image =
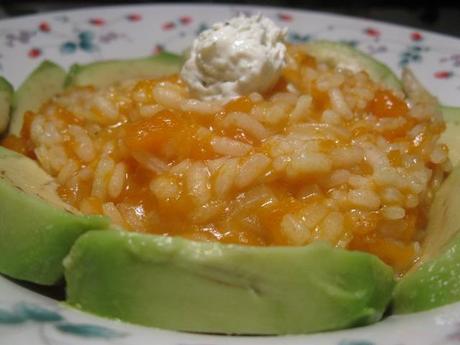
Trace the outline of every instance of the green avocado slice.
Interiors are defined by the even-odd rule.
[[[92,85],[96,87],[104,87],[120,81],[142,77],[151,77],[155,78],[165,76],[179,72],[183,62],[181,56],[165,52],[159,53],[161,54],[146,58],[122,60],[109,60],[91,63],[86,65],[82,65],[76,64],[71,67],[65,82],[65,87],[76,86],[83,86]]]
[[[446,129],[443,133],[440,139],[440,142],[446,144],[449,149],[449,157],[453,165],[457,165],[460,161],[460,107],[448,107],[444,106],[442,109],[443,116],[446,123]]]
[[[371,79],[376,82],[384,85],[385,87],[399,91],[402,91],[402,87],[401,82],[388,66],[376,60],[372,57],[358,50],[347,44],[336,42],[319,40],[311,42],[305,44],[308,53],[320,61],[323,61],[339,68],[344,68],[356,73],[362,71],[367,72]]]
[[[61,279],[63,274],[62,260],[68,253],[75,240],[85,231],[106,228],[108,224],[108,219],[98,216],[83,216],[62,201],[57,194],[55,181],[41,169],[36,162],[26,157],[0,147],[0,273],[14,278],[46,285],[52,285]]]
[[[389,301],[394,284],[393,271],[376,257],[368,254],[337,249],[325,243],[317,243],[303,247],[255,247],[196,242],[175,237],[167,237],[112,230],[87,233],[78,239],[64,263],[67,286],[67,302],[74,306],[99,315],[148,326],[185,331],[236,334],[291,334],[330,330],[369,324],[380,319]]]
[[[460,167],[456,167],[437,193],[430,211],[426,237],[423,247],[423,255],[418,265],[402,279],[398,283],[395,289],[393,301],[394,312],[398,314],[415,312],[430,309],[455,302],[460,301],[460,213]]]
[[[27,111],[37,111],[43,103],[61,91],[63,88],[66,73],[61,67],[50,61],[44,61],[37,67],[21,85],[15,93],[13,99],[13,111],[11,117],[11,121],[9,129],[9,134],[19,136],[22,128],[24,116]]]
[[[8,127],[9,122],[10,118],[10,112],[14,90],[11,84],[4,78],[0,76],[0,136],[4,134]]]

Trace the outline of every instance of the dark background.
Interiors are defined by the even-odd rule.
[[[300,0],[296,1],[292,0],[235,1],[223,1],[219,0],[209,1],[152,1],[142,0],[133,2],[127,1],[84,1],[80,0],[60,1],[45,0],[37,1],[8,1],[0,0],[0,18],[57,10],[106,5],[114,5],[142,3],[194,3],[229,3],[258,5],[281,6],[343,14],[385,21],[424,29],[460,37],[460,0],[454,1],[437,1],[377,0],[360,1],[356,0]]]

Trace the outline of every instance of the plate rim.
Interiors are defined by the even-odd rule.
[[[383,27],[392,27],[396,29],[412,30],[415,29],[421,32],[440,37],[460,41],[460,38],[427,30],[412,27],[378,20],[320,11],[282,6],[260,5],[235,4],[229,3],[222,4],[202,3],[155,3],[153,4],[136,4],[122,5],[92,6],[81,8],[50,11],[42,13],[23,15],[0,20],[0,25],[10,22],[26,19],[38,18],[42,16],[58,15],[63,14],[84,13],[96,11],[110,10],[119,11],[132,9],[161,7],[166,8],[175,8],[187,6],[189,7],[220,8],[234,8],[238,9],[243,8],[252,9],[283,10],[288,10],[294,12],[300,12],[312,15],[318,15],[341,19],[352,20],[358,20],[364,23],[377,23]],[[111,319],[102,318],[103,320],[113,322],[130,327],[140,327],[152,331],[164,331],[164,330],[115,321]],[[460,302],[437,308],[429,311],[417,313],[426,315],[439,312],[439,309],[455,306],[460,312]],[[331,332],[287,337],[299,337],[304,338],[309,344],[309,339],[317,335],[322,335],[333,334],[339,332],[345,332],[348,330],[342,330]],[[25,293],[33,293],[45,298],[49,299],[51,303],[56,303],[56,301],[33,291],[20,287],[26,290]],[[91,316],[99,318],[100,317],[87,313]],[[251,337],[240,337],[245,340]],[[269,338],[279,339],[279,337],[271,337]],[[168,331],[175,334],[178,332],[170,331]],[[73,312],[76,309],[71,308]],[[77,309],[76,311],[81,312]],[[62,303],[57,304],[62,305]]]

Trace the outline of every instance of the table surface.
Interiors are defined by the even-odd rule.
[[[219,3],[233,3],[259,5],[284,6],[319,11],[344,14],[410,26],[417,28],[460,37],[460,5],[451,5],[446,1],[439,0],[435,1],[419,1],[415,3],[407,0],[389,1],[368,0],[363,5],[363,1],[353,0],[346,1],[330,0],[257,0],[245,1],[237,0],[229,1],[223,0],[203,1],[193,1],[181,0],[168,2],[192,3],[196,2]],[[75,0],[65,1],[48,0],[36,1],[30,0],[12,1],[0,0],[0,19],[26,14],[41,13],[50,11],[72,9],[85,7],[124,4],[130,4],[132,1],[120,0],[106,1],[102,0],[94,1]],[[137,0],[136,3],[164,3],[167,1]]]

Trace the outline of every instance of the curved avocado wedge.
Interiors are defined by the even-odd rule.
[[[11,84],[4,78],[0,76],[0,136],[4,134],[8,127],[9,122],[10,118],[10,112],[12,101],[14,90]]]
[[[455,302],[460,301],[460,212],[460,167],[456,167],[437,193],[429,214],[429,223],[427,229],[427,235],[423,247],[423,254],[420,264],[399,281],[395,289],[393,302],[394,312],[398,314],[415,312],[430,309]]]
[[[49,61],[44,61],[37,67],[21,85],[15,93],[13,99],[13,110],[9,130],[9,134],[19,136],[22,128],[24,116],[27,111],[37,111],[43,103],[61,91],[62,91],[66,74],[66,72],[59,66]]]
[[[389,67],[370,56],[354,48],[347,44],[336,42],[319,40],[307,43],[305,45],[307,52],[318,60],[323,61],[339,68],[344,68],[356,73],[362,71],[367,72],[371,79],[376,82],[382,84],[386,87],[394,90],[401,91],[402,87],[400,80],[398,78]]]
[[[460,161],[460,107],[449,107],[443,106],[442,109],[443,116],[446,123],[446,129],[442,135],[440,141],[448,146],[449,150],[449,157],[453,165],[457,165]]]
[[[92,85],[96,87],[104,87],[120,81],[142,77],[151,77],[155,78],[170,75],[179,72],[183,62],[181,56],[165,52],[163,52],[152,57],[136,59],[120,60],[109,60],[91,63],[86,65],[82,65],[76,64],[71,67],[65,82],[65,87],[76,86],[85,86]]]
[[[294,334],[345,328],[373,323],[380,319],[389,301],[394,284],[393,271],[376,257],[363,253],[335,249],[325,243],[317,243],[302,247],[253,247],[189,241],[181,238],[150,235],[113,230],[89,232],[78,239],[64,263],[68,303],[89,312],[138,324],[184,331],[235,334]]]
[[[73,210],[60,199],[56,191],[57,186],[52,178],[48,175],[31,159],[0,147],[0,273],[18,279],[46,285],[52,285],[61,279],[63,274],[62,260],[68,253],[75,240],[86,231],[104,228],[108,226],[108,220],[104,217],[79,215],[77,211]]]

